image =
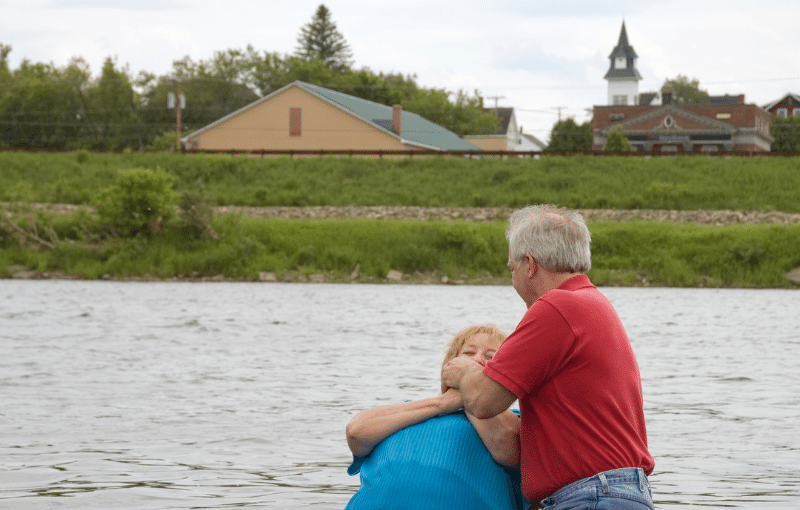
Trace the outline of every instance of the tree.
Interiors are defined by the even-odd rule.
[[[546,150],[548,152],[586,152],[592,150],[592,141],[593,133],[591,124],[588,122],[578,125],[572,117],[556,122],[553,127],[551,132],[550,141]]]
[[[51,64],[33,63],[25,59],[17,69],[10,74],[10,81],[3,85],[0,95],[0,145],[15,147],[26,147],[77,148],[87,133],[85,113],[87,101],[86,92],[90,85],[89,67],[85,60],[74,57],[66,67],[58,68]]]
[[[0,43],[0,79],[4,82],[10,78],[10,70],[8,66],[8,54],[12,51],[12,46]],[[0,88],[5,84],[0,82]]]
[[[324,4],[320,4],[310,22],[302,27],[297,39],[298,45],[295,53],[302,58],[322,60],[328,68],[338,72],[342,72],[350,68],[351,64],[352,52],[348,44],[331,19],[331,13]]]
[[[671,90],[672,94],[672,102],[680,104],[697,104],[709,102],[709,95],[707,91],[699,88],[699,80],[695,78],[691,80],[687,77],[683,75],[679,75],[673,79],[667,79],[663,85],[662,90],[667,89]]]
[[[618,125],[610,130],[605,146],[603,147],[603,151],[610,152],[632,152],[632,147],[629,141],[625,135],[621,126]]]
[[[128,147],[142,148],[143,142],[137,132],[138,121],[135,111],[134,91],[126,70],[117,70],[112,58],[106,58],[100,77],[87,92],[87,98],[90,105],[87,114],[95,140],[94,148],[105,149],[118,149]]]
[[[148,145],[170,130],[174,134],[176,118],[175,109],[167,108],[168,96],[176,91],[176,79],[181,81],[181,92],[186,99],[186,107],[182,112],[182,130],[187,131],[200,128],[216,120],[257,100],[259,96],[255,91],[255,52],[250,46],[246,51],[236,50],[216,51],[211,59],[194,62],[189,56],[173,62],[173,72],[168,76],[158,76],[141,72],[135,83],[140,97],[139,115],[142,121],[142,131],[146,133],[143,144]]]
[[[800,152],[800,117],[783,117],[773,116],[771,126],[771,134],[774,140],[771,146],[771,152]]]
[[[461,89],[454,94],[454,101],[450,99],[451,94],[443,89],[420,89],[410,98],[400,102],[404,110],[416,113],[424,118],[449,130],[460,136],[471,134],[475,135],[488,134],[499,126],[499,118],[492,113],[484,113],[483,99],[476,90],[472,97]]]

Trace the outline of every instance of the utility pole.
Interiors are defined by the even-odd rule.
[[[181,140],[181,108],[182,104],[181,97],[181,81],[176,79],[176,99],[175,103],[176,117],[176,151],[180,153],[182,149]]]
[[[554,109],[558,111],[558,120],[560,123],[561,119],[561,112],[563,108],[568,108],[565,106],[558,106],[554,107],[551,107],[551,109]]]
[[[487,96],[487,99],[494,99],[495,103],[494,109],[497,110],[498,106],[498,100],[502,98],[505,98],[505,96]]]

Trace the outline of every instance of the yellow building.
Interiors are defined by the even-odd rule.
[[[183,142],[187,151],[307,151],[311,150],[396,151],[477,151],[481,150],[450,131],[398,106],[391,107],[313,85],[296,81],[184,137]]]

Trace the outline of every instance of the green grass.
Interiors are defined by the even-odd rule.
[[[684,156],[654,158],[571,156],[545,156],[539,159],[477,160],[449,157],[391,159],[334,157],[308,157],[300,158],[217,155],[186,155],[166,153],[54,153],[0,152],[0,201],[17,200],[87,204],[98,191],[112,183],[117,170],[125,168],[162,168],[175,176],[178,192],[203,185],[216,205],[266,206],[365,205],[445,207],[519,207],[534,203],[551,203],[574,208],[659,209],[725,209],[800,212],[800,157],[718,157]]]
[[[359,265],[358,282],[382,282],[391,268],[413,276],[410,281],[439,281],[442,276],[477,283],[508,284],[507,251],[503,223],[442,222],[438,221],[253,219],[232,215],[218,216],[213,223],[218,239],[191,240],[175,226],[158,233],[151,239],[110,239],[100,242],[81,239],[86,216],[71,215],[60,218],[53,226],[61,240],[55,249],[23,248],[0,230],[0,276],[7,277],[22,268],[39,272],[93,279],[109,275],[115,278],[190,278],[222,276],[238,280],[257,281],[261,272],[274,272],[281,281],[299,281],[303,275],[323,274],[327,281],[350,281],[349,274]],[[794,286],[783,275],[800,264],[800,225],[742,225],[719,227],[684,224],[593,222],[589,226],[593,234],[593,268],[589,275],[597,285],[641,286],[783,288]]]

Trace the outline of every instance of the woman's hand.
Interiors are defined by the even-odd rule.
[[[464,406],[461,398],[461,394],[459,390],[455,388],[449,388],[444,391],[440,397],[440,410],[439,414],[449,414],[455,412]]]

